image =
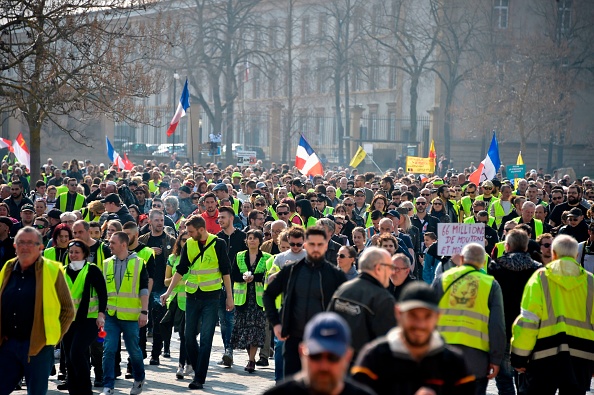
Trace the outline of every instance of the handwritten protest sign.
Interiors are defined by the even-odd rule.
[[[451,256],[457,254],[459,254],[464,246],[469,243],[474,242],[484,245],[485,232],[483,223],[472,224],[442,223],[438,223],[438,255]]]

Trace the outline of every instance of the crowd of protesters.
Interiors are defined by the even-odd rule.
[[[468,180],[471,171],[444,170],[442,176],[421,176],[405,173],[402,168],[378,173],[336,168],[308,178],[289,165],[239,167],[180,163],[174,159],[168,164],[146,161],[129,171],[75,160],[56,166],[50,158],[42,169],[42,180],[29,180],[26,167],[2,162],[0,177],[0,369],[7,379],[0,380],[0,395],[26,385],[29,393],[46,393],[48,377],[56,373],[63,382],[57,388],[73,394],[91,394],[93,386],[103,388],[103,395],[113,394],[117,376],[133,379],[131,395],[144,391],[145,358],[151,366],[171,357],[170,340],[175,331],[181,342],[176,379],[191,378],[189,389],[202,389],[207,382],[215,326],[219,324],[225,351],[219,365],[229,368],[234,364],[234,352],[246,352],[249,360],[244,370],[251,374],[274,361],[276,387],[269,393],[485,394],[488,380],[495,379],[500,394],[581,393],[587,392],[594,369],[594,279],[594,181],[589,178],[573,179],[531,170],[522,179],[510,180],[500,174],[477,185]],[[466,244],[459,255],[445,256],[438,253],[440,223],[484,224],[484,244]],[[57,276],[53,309],[38,306],[37,282],[45,282]],[[61,311],[57,332],[48,335],[51,313]],[[130,360],[120,360],[121,334]],[[63,270],[36,273],[58,261]],[[64,285],[71,292],[72,306],[63,301]],[[46,340],[38,339],[45,324]],[[98,332],[104,335],[104,342],[96,342]],[[61,358],[56,370],[54,356]]]

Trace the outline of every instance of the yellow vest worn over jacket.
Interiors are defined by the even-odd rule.
[[[459,218],[460,222],[462,222],[464,218],[471,217],[473,216],[472,209],[472,201],[470,197],[469,196],[466,196],[462,197],[459,203],[459,207],[461,208],[462,212],[463,215],[460,215]]]
[[[498,201],[493,202],[491,207],[493,208],[496,225],[498,229],[501,225],[501,224],[503,217],[509,214],[509,211],[507,214],[505,211],[502,205],[500,200],[496,200]],[[514,209],[514,206],[510,204],[510,213]]]
[[[573,258],[565,257],[550,263],[533,274],[525,286],[521,303],[521,312],[515,321],[512,330],[511,350],[512,358],[521,358],[525,360],[539,360],[555,356],[561,353],[568,353],[571,357],[594,361],[594,322],[593,317],[594,277],[580,266]]]
[[[78,274],[74,282],[73,282],[68,274],[65,274],[65,280],[71,292],[76,314],[80,305],[88,271],[91,263],[86,263]],[[96,292],[91,287],[87,318],[98,318],[99,302]]]
[[[543,225],[542,221],[535,218],[533,219],[534,221],[535,229],[533,229],[535,239],[543,233]],[[513,221],[519,224],[522,217],[518,217],[514,219],[513,220]]]
[[[471,266],[464,265],[446,271],[442,277],[442,284],[444,292],[439,304],[441,315],[438,322],[438,330],[448,344],[458,344],[484,351],[488,353],[490,349],[489,340],[489,321],[490,311],[488,305],[489,297],[494,278],[482,272]]]
[[[89,222],[99,222],[100,218],[99,214],[92,217],[91,216],[92,214],[90,210],[91,209],[85,208],[83,210],[82,208],[81,214],[82,216],[84,221]]]
[[[140,273],[144,264],[141,258],[135,257],[131,257],[127,263],[126,272],[122,279],[119,291],[117,291],[114,276],[114,267],[115,257],[110,257],[104,261],[104,265],[103,272],[106,283],[108,299],[107,304],[107,313],[111,316],[116,316],[118,319],[126,321],[137,321],[140,315],[142,308],[140,297]]]
[[[154,256],[154,251],[152,248],[148,247],[144,247],[142,250],[136,253],[138,257],[139,257],[143,260],[145,264],[147,263],[151,256]]]
[[[466,224],[472,224],[476,223],[475,217],[474,216],[472,217],[466,218],[463,222]],[[495,221],[495,218],[489,216],[488,223],[487,223],[489,227],[490,225],[492,228]]]
[[[85,201],[85,197],[82,195],[77,193],[73,209],[72,211],[77,210],[79,210],[83,208]],[[59,207],[60,211],[65,212],[69,210],[66,210],[66,209],[68,197],[68,192],[67,192],[57,196],[60,197],[60,205]]]
[[[215,248],[216,242],[216,236],[209,233],[204,247],[207,247],[201,256],[194,263],[194,259],[200,254],[199,242],[190,237],[186,243],[187,255],[191,265],[185,288],[186,292],[194,294],[199,287],[201,291],[207,292],[220,290],[222,287],[222,275],[219,269],[218,259]]]
[[[43,316],[45,332],[46,345],[55,345],[60,342],[61,332],[60,316],[61,310],[61,306],[55,286],[56,281],[58,276],[63,269],[60,263],[43,258],[44,263],[43,268]],[[15,260],[9,260],[0,272],[0,287],[3,283],[5,273],[8,266]]]
[[[500,258],[505,252],[505,241],[502,241],[495,244],[495,248],[497,249],[497,254],[496,258]]]
[[[168,309],[171,302],[177,295],[177,303],[180,310],[185,311],[186,309],[186,301],[185,282],[187,279],[189,273],[186,273],[178,283],[168,298],[166,304]],[[172,276],[177,272],[177,267],[180,261],[181,256],[176,256],[172,254],[169,257],[169,262],[172,268]]]
[[[239,306],[246,304],[248,284],[244,282],[235,282],[233,287],[234,305]],[[253,274],[266,273],[266,268],[267,262],[271,255],[265,252],[262,252],[262,256],[257,264]],[[246,263],[246,256],[249,251],[242,251],[237,254],[236,263],[241,273],[244,273],[248,271],[248,267]],[[262,308],[264,307],[262,297],[264,290],[264,284],[260,282],[255,282],[256,296],[256,303]]]

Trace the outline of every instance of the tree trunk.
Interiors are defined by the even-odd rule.
[[[344,91],[345,109],[345,126],[343,136],[347,135],[351,137],[351,131],[350,108],[350,99],[349,76],[348,69],[346,70],[344,81],[345,87]],[[351,154],[350,143],[346,143],[346,156],[345,161],[341,160],[339,163],[346,165],[350,162]]]
[[[233,164],[233,154],[232,147],[234,140],[234,124],[233,126],[234,118],[234,103],[232,98],[227,104],[225,115],[226,129],[226,135],[225,140],[226,146],[225,165]]]
[[[345,132],[342,120],[341,102],[340,89],[340,83],[341,79],[338,73],[335,69],[334,85],[335,101],[335,109],[337,126],[338,148],[338,157],[339,163],[341,166],[344,162],[343,161],[344,138]]]
[[[410,109],[409,113],[411,130],[409,136],[409,142],[417,142],[417,113],[418,93],[419,75],[412,75],[410,88],[409,92],[410,96]],[[420,154],[420,152],[417,153]]]

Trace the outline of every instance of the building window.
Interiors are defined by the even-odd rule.
[[[301,40],[301,45],[308,43],[310,39],[310,21],[309,16],[303,16],[302,19]]]
[[[308,95],[310,92],[310,70],[309,63],[307,62],[302,62],[301,66],[300,81],[300,94],[303,95]]]
[[[391,140],[396,140],[397,138],[397,130],[396,126],[397,122],[396,117],[396,112],[394,111],[389,111],[388,114],[388,130],[389,136],[387,137]]]
[[[252,67],[250,69],[250,79],[252,84],[252,88],[253,92],[252,95],[254,99],[259,98],[261,93],[261,86],[260,75],[259,70],[256,69]]]
[[[378,138],[378,125],[377,112],[373,111],[369,111],[368,122],[368,138],[373,140]]]
[[[387,73],[388,75],[388,88],[391,89],[395,88],[397,84],[397,73],[398,71],[396,67],[396,60],[395,58],[391,58]]]
[[[494,18],[495,26],[500,29],[508,29],[509,4],[509,0],[494,0]]]
[[[369,71],[369,90],[375,90],[379,88],[380,77],[379,68],[378,66],[372,66]]]
[[[324,38],[326,35],[326,31],[327,19],[326,15],[320,14],[318,17],[318,38]]]
[[[565,35],[569,33],[571,26],[571,12],[572,0],[558,0],[557,3],[558,7],[558,11],[557,15],[558,19],[558,25],[560,34]]]
[[[324,66],[325,62],[324,59],[318,59],[317,61],[316,72],[316,92],[319,93],[326,93],[326,74]]]
[[[273,71],[269,73],[268,86],[268,97],[270,98],[277,97],[277,77],[276,72]]]

